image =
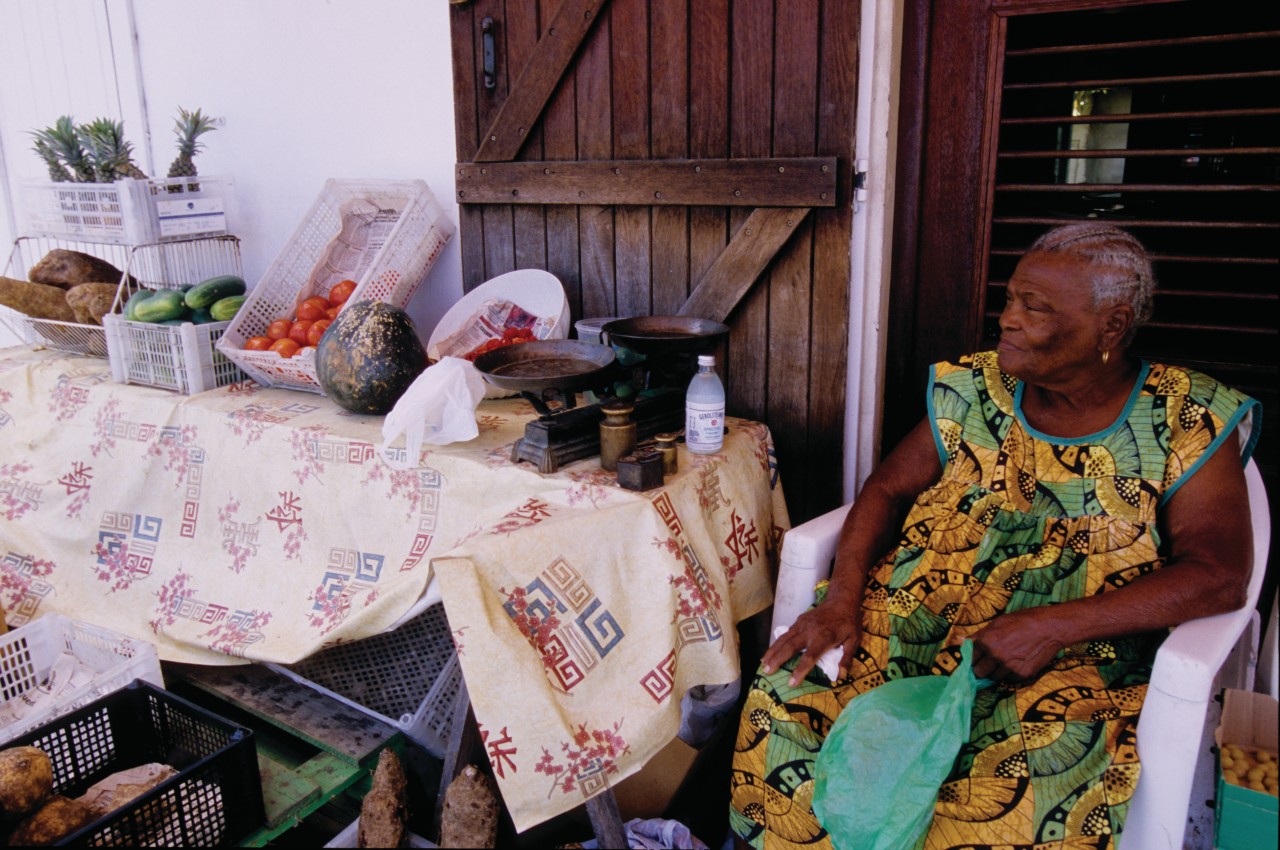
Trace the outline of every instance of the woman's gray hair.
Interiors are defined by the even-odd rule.
[[[1027,253],[1068,254],[1084,261],[1095,307],[1107,307],[1119,304],[1130,304],[1134,313],[1134,324],[1122,342],[1128,346],[1137,328],[1151,318],[1155,278],[1150,257],[1138,239],[1126,231],[1105,222],[1089,221],[1060,226],[1043,234],[1032,244]]]

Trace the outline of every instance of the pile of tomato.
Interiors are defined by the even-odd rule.
[[[480,355],[493,350],[515,344],[527,342],[536,339],[531,329],[519,327],[509,327],[504,330],[503,336],[499,338],[491,338],[463,356],[466,360],[473,361]]]
[[[327,328],[349,298],[357,285],[355,281],[343,280],[331,288],[328,297],[320,296],[309,297],[299,305],[295,315],[290,318],[279,318],[271,322],[263,335],[251,337],[244,343],[244,349],[258,351],[266,350],[273,351],[285,358],[290,358],[303,351],[314,348]]]

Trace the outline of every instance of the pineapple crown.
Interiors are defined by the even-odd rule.
[[[65,115],[58,118],[52,127],[30,132],[35,139],[34,150],[47,163],[51,178],[57,181],[92,181],[94,177],[93,165],[80,140],[72,117]]]
[[[180,155],[189,157],[203,149],[203,145],[198,141],[199,136],[216,129],[213,117],[203,114],[199,108],[191,112],[179,106],[177,119],[175,119],[174,132],[177,137]]]

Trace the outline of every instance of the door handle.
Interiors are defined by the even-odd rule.
[[[496,67],[494,33],[495,22],[491,17],[487,16],[481,20],[482,44],[482,56],[483,84],[486,89],[492,89],[496,87]]]

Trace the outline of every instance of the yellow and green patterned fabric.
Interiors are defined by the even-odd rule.
[[[928,408],[943,469],[941,479],[914,500],[897,545],[869,574],[864,601],[864,634],[848,675],[833,685],[817,667],[795,688],[787,685],[795,658],[770,676],[758,673],[747,695],[737,738],[732,777],[730,823],[736,833],[756,848],[807,848],[831,844],[811,809],[814,758],[838,714],[851,699],[892,678],[947,674],[959,664],[959,645],[1000,614],[1106,593],[1162,566],[1159,508],[1241,423],[1242,460],[1248,460],[1257,436],[1256,401],[1189,369],[1143,362],[1125,410],[1109,428],[1084,438],[1063,439],[1037,432],[1021,414],[1022,383],[998,370],[996,352],[983,352],[931,368]],[[932,825],[921,848],[1105,848],[1119,835],[1139,773],[1135,731],[1160,634],[1070,645],[1035,681],[980,690],[973,712],[971,732],[939,794]]]

